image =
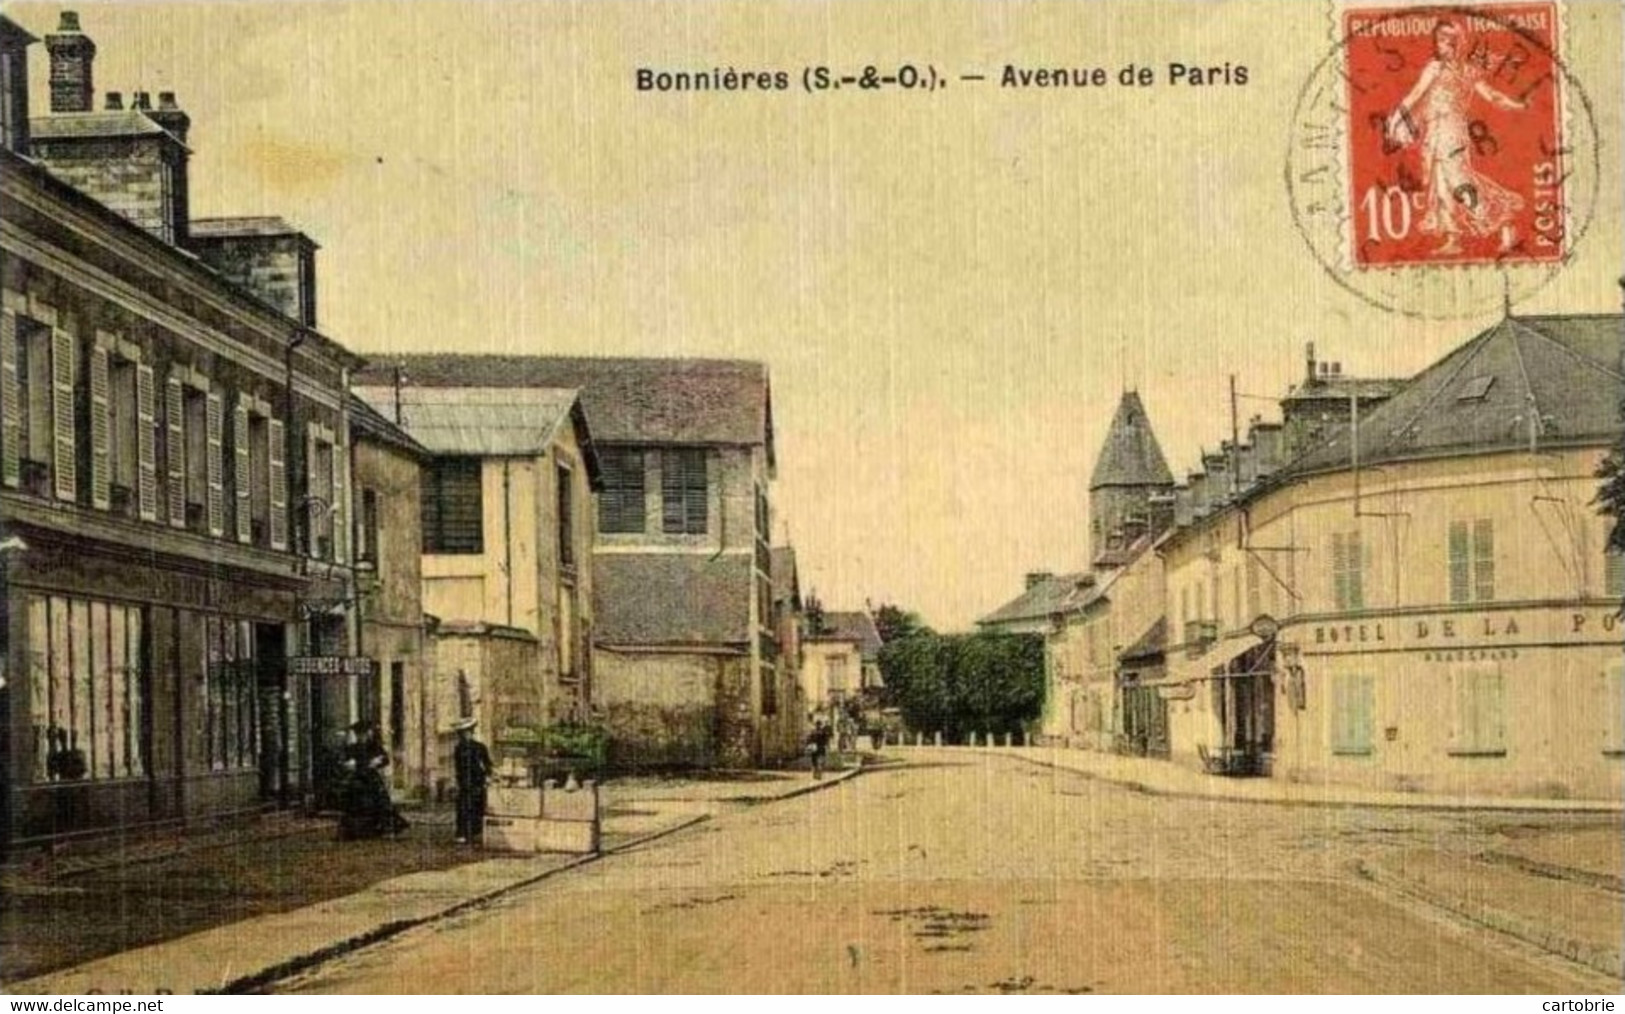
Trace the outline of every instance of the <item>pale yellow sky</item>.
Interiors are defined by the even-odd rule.
[[[1086,560],[1087,477],[1121,389],[1139,388],[1177,476],[1229,432],[1227,374],[1238,373],[1243,392],[1277,395],[1301,373],[1305,340],[1352,372],[1404,375],[1423,367],[1497,315],[1429,324],[1373,309],[1331,282],[1294,230],[1282,174],[1297,93],[1332,43],[1322,0],[1079,2],[453,2],[154,3],[76,3],[97,46],[96,90],[175,90],[193,119],[193,214],[279,214],[319,240],[322,329],[364,354],[434,350],[751,357],[772,369],[781,466],[776,502],[810,585],[834,608],[896,600],[945,628],[962,627],[1016,593],[1025,569],[1076,569]],[[1621,6],[1601,1],[1568,4],[1566,60],[1594,106],[1603,172],[1595,214],[1573,262],[1519,311],[1617,310],[1625,225],[1621,210]],[[1171,63],[1246,65],[1247,85],[1018,92],[997,87],[1003,64],[1120,67]],[[800,68],[905,62],[994,77],[934,93],[802,92]],[[769,95],[637,93],[636,68],[693,69],[788,69],[793,90]],[[53,28],[63,4],[12,3],[8,13],[39,36]],[[34,113],[45,110],[44,47],[34,47]]]

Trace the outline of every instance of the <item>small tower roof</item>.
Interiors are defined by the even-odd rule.
[[[1089,488],[1093,490],[1109,486],[1174,486],[1174,480],[1152,429],[1144,407],[1136,391],[1123,393],[1094,469]]]

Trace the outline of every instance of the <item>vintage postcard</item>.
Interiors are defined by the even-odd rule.
[[[172,994],[1533,994],[1550,1010],[1604,1011],[1625,985],[1625,8],[1612,0],[1014,0],[370,0],[17,3],[0,15],[0,990],[29,1009],[159,1011]],[[132,994],[148,1007],[75,1007],[88,994]]]

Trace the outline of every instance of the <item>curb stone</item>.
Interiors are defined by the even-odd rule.
[[[592,854],[575,857],[558,865],[458,902],[438,911],[418,917],[393,921],[250,974],[238,977],[200,993],[217,995],[249,993],[260,990],[331,960],[399,935],[409,930],[455,916],[516,891],[609,856],[627,852],[709,821],[712,815],[700,814],[688,817],[671,826],[647,833]],[[848,781],[862,773],[863,767],[859,766],[841,772],[837,776],[814,782],[778,796],[754,801],[748,805],[760,805],[794,798]]]
[[[1538,806],[1516,799],[1486,801],[1484,805],[1461,805],[1445,803],[1372,800],[1310,799],[1247,797],[1159,788],[1131,779],[1119,779],[1103,773],[1074,768],[1046,758],[982,748],[971,748],[987,756],[1003,755],[1038,766],[1071,773],[1087,780],[1104,782],[1131,791],[1164,798],[1257,805],[1402,810],[1434,812],[1513,813],[1537,813],[1563,816],[1616,814],[1622,812],[1619,805],[1600,803],[1595,806]]]

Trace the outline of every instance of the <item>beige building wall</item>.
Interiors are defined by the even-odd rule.
[[[1593,506],[1598,449],[1571,449],[1393,463],[1362,470],[1357,493],[1352,472],[1313,477],[1181,533],[1166,546],[1169,615],[1215,623],[1219,638],[1204,650],[1170,648],[1170,673],[1189,682],[1189,696],[1170,705],[1174,758],[1195,764],[1198,748],[1219,742],[1220,726],[1208,671],[1255,641],[1243,634],[1256,602],[1283,622],[1274,692],[1274,775],[1281,777],[1423,791],[1616,798],[1625,785],[1616,709],[1603,706],[1617,690],[1621,638],[1616,601],[1605,592],[1604,522]],[[1451,601],[1451,523],[1491,534],[1482,552],[1470,543],[1463,570],[1468,601]],[[1248,555],[1265,559],[1277,575],[1250,592]],[[1359,608],[1350,608],[1347,577],[1337,577],[1337,556],[1358,572]],[[1302,701],[1296,702],[1287,665],[1295,654],[1304,674]],[[1349,535],[1358,535],[1357,558],[1347,548]]]

